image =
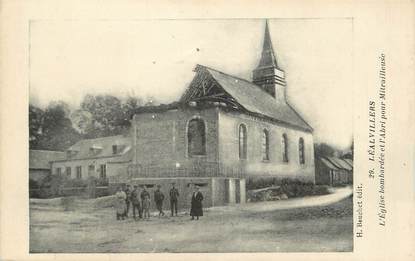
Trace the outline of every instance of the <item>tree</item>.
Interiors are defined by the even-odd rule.
[[[342,158],[349,159],[353,160],[354,154],[354,141],[352,140],[351,144],[350,149],[347,150],[343,153]]]
[[[71,113],[70,118],[72,122],[74,129],[76,129],[79,133],[83,135],[86,134],[88,129],[90,129],[93,122],[92,119],[92,114],[89,112],[84,110],[78,109]]]
[[[81,110],[91,113],[91,124],[85,129],[86,136],[91,138],[101,136],[105,136],[116,135],[122,132],[124,127],[124,116],[123,111],[121,107],[121,101],[116,97],[109,95],[99,95],[95,96],[91,95],[86,95],[81,103]]]
[[[66,149],[81,139],[81,135],[72,127],[72,123],[68,116],[69,112],[69,107],[66,103],[62,102],[51,102],[43,113],[41,129],[41,135],[37,144],[38,149],[55,150],[64,150]]]
[[[124,103],[122,105],[123,116],[122,125],[126,128],[130,127],[131,125],[130,120],[131,122],[132,117],[137,109],[140,107],[142,107],[144,103],[142,99],[137,97],[132,96],[128,96]]]
[[[314,149],[315,157],[329,157],[334,156],[337,150],[331,146],[325,143],[318,143],[314,145]]]
[[[37,149],[39,145],[39,141],[42,134],[43,117],[44,111],[39,108],[35,106],[30,104],[29,107],[29,148],[32,149]]]

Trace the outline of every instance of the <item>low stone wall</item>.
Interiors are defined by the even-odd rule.
[[[93,198],[105,196],[110,195],[110,189],[107,185],[102,187],[96,187],[93,189],[86,187],[79,187],[57,188],[59,189],[54,188],[50,188],[30,189],[29,192],[29,198],[47,198],[62,197],[75,196],[89,198]]]

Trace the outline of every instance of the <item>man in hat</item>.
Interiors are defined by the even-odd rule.
[[[175,189],[175,183],[172,183],[172,188],[170,190],[169,194],[170,198],[171,216],[173,216],[175,212],[176,217],[179,214],[177,214],[178,212],[177,208],[179,193],[177,189],[176,187]]]
[[[131,198],[131,192],[130,185],[126,185],[126,189],[124,191],[126,195],[126,206],[125,217],[129,218],[128,217],[128,215],[130,207],[131,201],[130,196]]]
[[[130,197],[132,205],[133,212],[133,216],[135,220],[137,219],[136,216],[136,209],[138,212],[139,217],[141,220],[142,216],[142,207],[139,199],[139,195],[138,186],[136,185],[134,185],[134,188],[130,195]]]
[[[149,193],[146,189],[146,188],[145,184],[143,187],[143,191],[141,192],[140,197],[142,202],[143,204],[143,202],[147,196],[150,198],[150,194]]]
[[[162,216],[166,215],[165,214],[162,209],[163,202],[164,198],[164,194],[160,191],[161,185],[157,185],[157,188],[154,193],[154,200],[156,204],[156,206],[159,212],[159,217]]]

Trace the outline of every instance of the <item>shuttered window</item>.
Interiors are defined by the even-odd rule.
[[[81,166],[77,166],[76,169],[76,178],[78,179],[82,179],[82,167]]]
[[[106,179],[107,175],[106,177],[106,166],[107,165],[103,164],[101,165],[100,166],[100,178],[102,179]]]
[[[71,178],[71,167],[66,167],[66,176],[69,178]]]

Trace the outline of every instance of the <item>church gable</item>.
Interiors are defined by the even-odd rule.
[[[185,92],[182,96],[180,100],[181,103],[198,102],[206,103],[210,104],[226,106],[235,109],[241,109],[242,107],[212,76],[205,68],[204,66],[198,65],[195,69],[196,75]]]

